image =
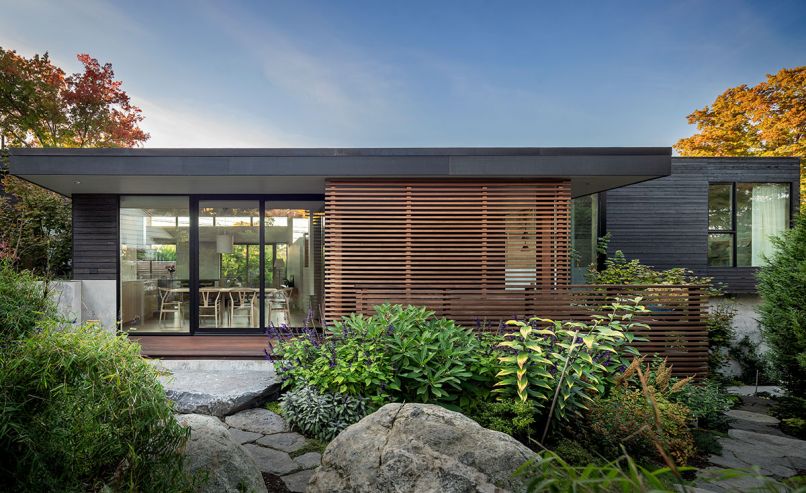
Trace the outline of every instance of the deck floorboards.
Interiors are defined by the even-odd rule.
[[[144,356],[155,358],[220,358],[243,359],[263,359],[266,346],[267,338],[262,335],[192,335],[180,336],[176,335],[164,336],[157,335],[147,336],[140,336],[130,335],[130,340],[138,342],[141,346],[141,351]]]

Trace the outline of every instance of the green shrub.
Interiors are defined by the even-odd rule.
[[[693,438],[687,427],[692,418],[687,408],[680,404],[670,402],[657,393],[654,397],[659,419],[657,424],[654,407],[640,390],[617,389],[607,397],[594,399],[587,417],[587,422],[591,433],[590,440],[594,441],[605,457],[617,457],[621,452],[622,445],[631,456],[655,460],[658,464],[664,461],[655,444],[662,444],[677,464],[686,464],[694,452]]]
[[[532,400],[539,408],[548,407],[547,416],[563,420],[573,415],[580,415],[595,394],[603,394],[614,382],[618,369],[626,365],[639,352],[629,345],[635,340],[630,330],[647,325],[633,322],[633,315],[646,310],[638,305],[640,298],[636,298],[631,305],[616,303],[608,307],[612,311],[606,316],[594,316],[592,323],[554,321],[549,319],[533,318],[529,322],[509,321],[509,325],[517,328],[516,332],[506,334],[507,340],[498,345],[508,351],[499,357],[501,370],[497,373],[496,392],[506,396],[516,397],[523,401]]]
[[[641,263],[638,259],[628,260],[621,250],[617,250],[613,257],[607,258],[604,263],[605,268],[600,271],[596,270],[595,265],[590,269],[586,276],[588,283],[593,284],[611,284],[615,285],[636,284],[683,284],[712,286],[712,278],[696,276],[693,271],[683,268],[674,268],[662,271],[655,270],[650,266]],[[714,294],[718,293],[720,289],[712,287],[711,289]]]
[[[796,223],[795,227],[772,239],[776,249],[768,264],[762,267],[758,275],[758,291],[762,300],[759,310],[763,338],[769,347],[768,357],[775,374],[780,380],[785,389],[792,395],[806,395],[806,214],[802,214]]]
[[[718,373],[721,369],[725,367],[729,360],[728,352],[731,344],[735,337],[735,332],[733,326],[733,322],[737,312],[735,307],[729,303],[724,301],[711,306],[706,321],[706,325],[708,333],[709,353],[708,359],[709,365],[709,372],[714,375]]]
[[[588,448],[576,441],[565,438],[560,440],[557,444],[552,447],[552,451],[564,461],[573,466],[585,466],[591,464],[597,464],[603,461],[594,455]]]
[[[738,341],[732,344],[729,349],[729,354],[734,361],[739,365],[740,371],[739,379],[744,383],[751,385],[755,383],[757,376],[760,384],[774,383],[770,377],[770,370],[768,362],[760,353],[758,349],[758,344],[745,335]]]
[[[280,404],[285,420],[293,427],[307,436],[328,442],[350,425],[357,422],[368,414],[367,400],[362,398],[348,395],[331,393],[320,393],[312,387],[299,387],[284,394],[280,399]]]
[[[577,466],[573,465],[556,453],[548,451],[540,454],[520,467],[516,473],[527,481],[527,492],[565,493],[569,492],[582,493],[607,493],[616,492],[651,493],[674,492],[682,482],[667,468],[651,470],[635,463],[633,459],[626,455],[606,464],[589,463]]]
[[[535,419],[538,409],[534,401],[524,401],[510,399],[499,401],[480,401],[469,414],[470,417],[486,428],[505,433],[517,439],[526,445],[531,446],[530,439],[534,434]]]
[[[491,342],[479,338],[470,330],[457,326],[453,321],[434,318],[434,313],[424,308],[388,304],[375,307],[375,315],[352,314],[337,322],[323,337],[309,329],[302,335],[288,339],[276,329],[270,330],[269,337],[278,340],[272,351],[272,359],[279,360],[278,371],[287,389],[310,385],[322,392],[333,392],[369,398],[376,407],[392,400],[414,402],[435,402],[461,405],[484,396],[489,392],[495,372],[495,356]]]
[[[707,381],[696,385],[692,384],[686,385],[678,391],[668,396],[671,401],[684,405],[690,410],[692,417],[698,420],[698,426],[707,429],[725,431],[729,428],[729,420],[725,413],[733,407],[735,401],[733,396],[725,392],[715,381]]]
[[[55,304],[47,294],[43,280],[27,271],[17,272],[10,262],[3,260],[0,264],[0,345],[6,344],[11,340],[21,337],[33,331],[45,320],[54,316],[56,312]]]
[[[157,371],[139,355],[139,345],[94,326],[75,328],[48,327],[10,346],[0,360],[0,491],[97,491],[106,485],[113,490],[156,492],[182,490],[188,482],[182,471],[182,447],[189,433],[174,420],[171,405],[157,379]]]
[[[806,419],[802,418],[786,418],[781,421],[781,428],[784,432],[797,438],[806,440]]]
[[[706,429],[698,428],[691,430],[697,455],[701,457],[707,457],[711,455],[720,455],[722,452],[722,446],[719,442],[719,439],[727,436],[726,434]]]

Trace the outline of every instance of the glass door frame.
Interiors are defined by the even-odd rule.
[[[266,329],[265,310],[265,290],[266,286],[265,257],[265,212],[267,203],[320,202],[324,203],[324,194],[261,195],[249,194],[197,194],[189,196],[190,229],[189,246],[190,335],[200,334],[211,335],[264,334]],[[201,201],[258,201],[260,222],[259,227],[259,270],[260,274],[258,295],[259,305],[259,323],[254,327],[235,327],[231,328],[219,327],[199,327],[199,291],[200,287],[199,264],[199,206]]]

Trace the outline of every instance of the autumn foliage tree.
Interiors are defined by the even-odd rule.
[[[683,156],[797,156],[801,158],[801,203],[806,209],[806,163],[803,159],[806,155],[806,66],[782,70],[775,74],[768,75],[766,80],[754,86],[742,85],[728,89],[709,106],[691,113],[688,117],[689,123],[697,126],[698,133],[678,141],[673,147]]]
[[[145,142],[150,136],[139,127],[143,119],[142,110],[132,104],[120,81],[115,79],[111,64],[102,64],[87,54],[76,55],[84,70],[68,75],[53,63],[47,53],[28,58],[0,47],[0,138],[7,147],[135,147]],[[71,232],[69,200],[56,194],[6,174],[4,161],[0,205],[0,247],[4,256],[12,258],[20,268],[26,268],[43,274],[61,276],[69,273],[70,243]]]

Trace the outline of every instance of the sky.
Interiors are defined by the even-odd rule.
[[[28,55],[46,52],[67,72],[79,71],[76,53],[88,53],[102,62],[111,62],[117,77],[146,118],[142,125],[152,136],[145,147],[418,147],[441,146],[668,146],[695,131],[685,116],[706,105],[727,88],[741,84],[755,84],[782,68],[806,64],[806,1],[681,0],[659,1],[382,1],[224,1],[0,0],[0,46]]]

